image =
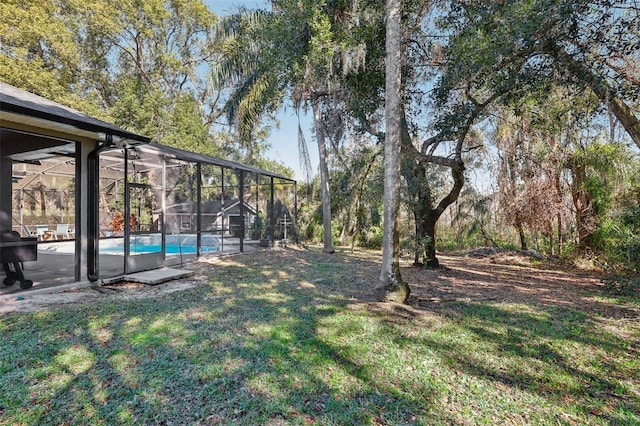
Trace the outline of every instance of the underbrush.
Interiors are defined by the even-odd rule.
[[[628,275],[612,274],[603,279],[605,286],[605,292],[612,295],[629,296],[640,296],[640,275]]]

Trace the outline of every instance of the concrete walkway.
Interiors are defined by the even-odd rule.
[[[194,272],[187,270],[176,269],[170,268],[162,268],[129,274],[123,276],[121,281],[128,281],[151,285],[155,285],[189,276]]]

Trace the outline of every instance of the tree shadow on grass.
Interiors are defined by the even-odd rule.
[[[433,282],[416,283],[412,306],[373,303],[371,288],[377,277],[378,265],[365,257],[327,255],[317,251],[282,250],[232,258],[206,271],[211,281],[199,287],[158,297],[114,304],[104,295],[104,303],[80,305],[46,313],[0,318],[0,360],[3,416],[0,422],[36,424],[58,423],[301,424],[407,424],[448,424],[467,421],[496,422],[513,415],[524,421],[526,413],[491,413],[478,409],[461,419],[453,410],[462,405],[445,401],[447,397],[473,398],[468,382],[489,383],[488,393],[511,392],[516,400],[526,393],[534,395],[550,410],[572,410],[591,422],[624,422],[638,417],[637,390],[629,389],[629,375],[638,376],[637,355],[631,343],[599,326],[603,305],[598,317],[554,295],[542,303],[519,297],[532,290],[524,280],[508,290],[518,297],[481,301],[427,302]],[[461,283],[458,276],[444,274],[436,278],[449,287],[446,294],[467,297],[492,275],[482,269]],[[541,421],[566,421],[550,412]],[[570,351],[594,351],[588,360]],[[550,293],[554,288],[551,280],[545,283]]]
[[[34,424],[80,423],[84,424],[117,423],[243,424],[316,423],[320,424],[411,423],[428,411],[435,388],[419,401],[412,400],[394,386],[380,385],[372,379],[370,368],[342,351],[340,345],[329,343],[319,331],[323,321],[344,309],[352,298],[326,290],[343,278],[344,271],[332,268],[329,257],[324,267],[312,260],[310,270],[302,271],[292,258],[276,265],[260,264],[246,255],[234,265],[225,266],[223,276],[214,276],[209,284],[186,292],[173,293],[159,298],[115,303],[88,304],[37,314],[10,317],[0,323],[5,339],[0,343],[3,377],[0,382],[12,395],[2,397],[3,422]]]
[[[447,303],[418,303],[415,307],[395,306],[396,311],[410,322],[424,315],[433,315],[446,319],[445,324],[456,323],[455,338],[444,333],[435,332],[419,338],[420,345],[436,353],[451,369],[484,380],[498,382],[512,390],[528,392],[544,398],[560,411],[564,409],[580,413],[587,419],[612,424],[626,424],[640,420],[640,398],[637,379],[640,369],[637,359],[638,351],[634,343],[606,331],[600,324],[600,318],[580,310],[553,305],[508,306],[492,301],[458,301]],[[388,318],[389,328],[404,328],[408,324],[398,324],[396,319]],[[396,339],[396,344],[402,344],[403,339]],[[399,334],[391,331],[390,338]]]

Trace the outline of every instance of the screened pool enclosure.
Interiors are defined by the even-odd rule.
[[[98,206],[93,233],[89,238],[99,245],[96,259],[98,276],[114,274],[114,255],[124,258],[119,273],[128,273],[184,263],[205,254],[228,252],[242,252],[264,246],[295,235],[295,182],[285,177],[257,168],[155,144],[140,144],[129,147],[103,149],[97,157],[99,175],[93,193]]]
[[[247,251],[270,246],[284,239],[294,239],[296,234],[296,182],[284,176],[240,163],[219,159],[153,143],[148,139],[6,84],[0,82],[0,231],[11,231],[21,239],[19,244],[37,247],[37,258],[20,262],[25,276],[31,277],[36,285],[107,279],[135,272],[184,264],[201,256]],[[2,253],[9,253],[17,243],[1,241]]]

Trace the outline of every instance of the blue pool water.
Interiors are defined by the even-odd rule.
[[[196,235],[189,234],[183,235],[166,235],[165,245],[166,255],[196,254],[197,246],[197,242]],[[161,234],[153,234],[149,235],[140,235],[132,236],[130,246],[130,254],[134,255],[161,252],[161,246],[162,238]],[[124,239],[100,241],[99,249],[100,253],[109,254],[124,254]],[[201,244],[201,253],[216,252],[220,242],[218,236],[212,235],[203,235]]]
[[[161,251],[161,244],[131,244],[130,249],[130,254],[135,255],[140,254],[157,253]],[[192,245],[166,245],[166,254],[170,255],[173,254],[196,254],[197,247]],[[100,247],[99,252],[106,254],[124,254],[124,245],[114,245],[116,246]],[[206,246],[201,246],[201,253],[209,253],[218,251],[216,247]]]
[[[183,234],[181,235],[166,235],[165,246],[167,255],[181,255],[196,254],[197,242],[197,236],[193,234]],[[130,251],[132,255],[153,253],[157,253],[161,252],[162,234],[149,234],[147,235],[136,235],[131,238]],[[99,240],[99,252],[103,254],[124,255],[124,238],[109,238]],[[75,242],[70,241],[56,243],[44,244],[38,248],[40,250],[52,253],[73,253],[75,249]],[[221,238],[217,235],[201,235],[201,253],[210,253],[218,251],[221,246]]]

